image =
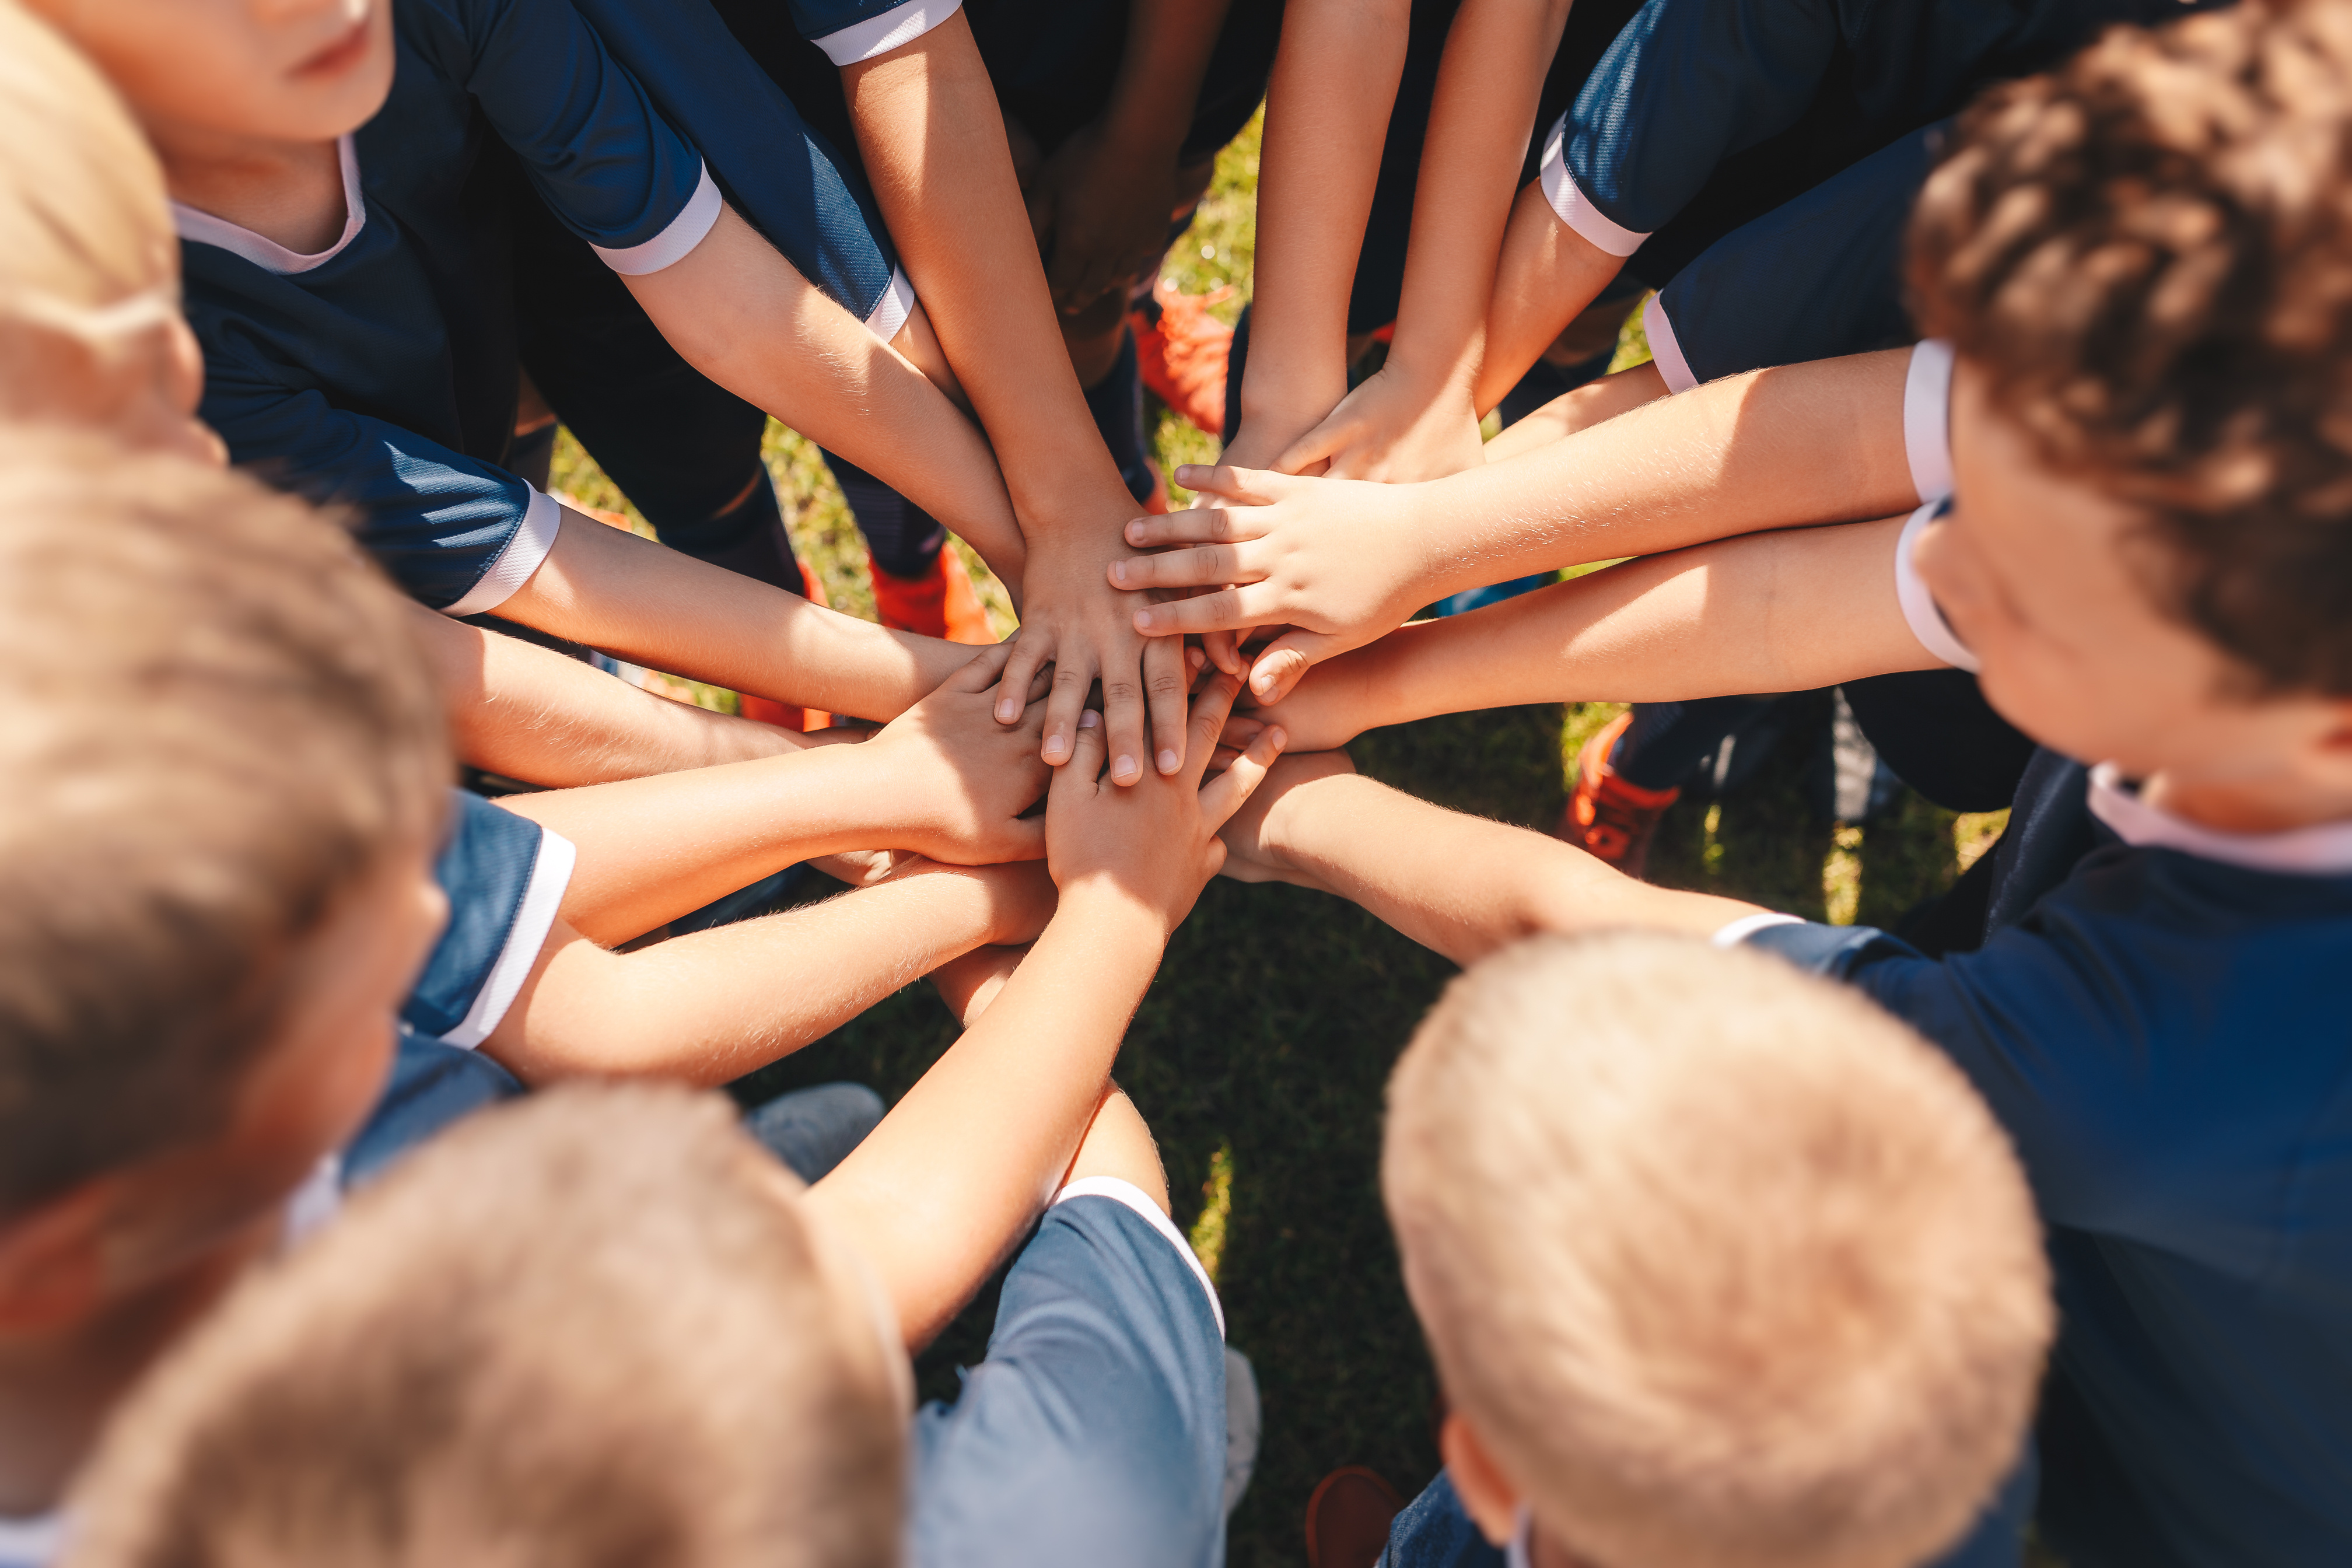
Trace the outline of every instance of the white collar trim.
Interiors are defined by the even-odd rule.
[[[230,251],[272,273],[291,274],[310,270],[328,262],[348,247],[365,226],[366,212],[352,136],[346,134],[338,139],[339,162],[346,207],[346,222],[340,238],[329,249],[311,255],[299,254],[247,228],[173,200],[170,205],[175,230],[181,239],[211,245]]]
[[[1522,1503],[1517,1514],[1512,1536],[1507,1550],[1507,1568],[1532,1568],[1532,1539],[1533,1517],[1531,1510]]]
[[[2088,809],[2129,845],[2169,848],[2215,861],[2268,872],[2327,876],[2352,875],[2352,822],[2336,822],[2269,834],[2231,834],[2205,827],[2152,806],[2126,784],[2116,766],[2110,762],[2091,769],[2088,786]]]
[[[33,1517],[0,1517],[0,1564],[23,1564],[29,1568],[38,1568],[63,1556],[67,1520],[61,1510]]]

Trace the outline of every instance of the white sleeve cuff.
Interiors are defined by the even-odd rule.
[[[1226,1328],[1217,1291],[1190,1245],[1164,1211],[1137,1186],[1117,1177],[1093,1176],[1068,1183],[1055,1194],[1049,1208],[1081,1196],[1099,1196],[1121,1204],[1145,1219],[1174,1247],[1200,1284],[1209,1302],[1222,1340]]]
[[[878,57],[916,39],[947,20],[959,10],[962,0],[908,0],[881,14],[812,40],[836,67],[845,68]]]
[[[536,862],[504,943],[463,1021],[441,1037],[444,1044],[473,1050],[497,1028],[533,967],[554,921],[576,861],[576,849],[570,840],[542,828]]]
[[[1625,229],[1599,210],[1578,186],[1565,165],[1564,150],[1567,119],[1565,113],[1553,128],[1538,169],[1545,197],[1561,222],[1603,252],[1619,258],[1631,257],[1650,235]]]
[[[1916,567],[1913,557],[1918,540],[1946,503],[1941,500],[1926,502],[1910,516],[1898,537],[1895,566],[1896,592],[1906,621],[1923,647],[1948,665],[1973,673],[1979,668],[1974,655],[1953,632]]]
[[[552,550],[562,525],[562,509],[552,498],[533,487],[519,529],[489,567],[467,594],[441,612],[455,618],[488,612],[501,605],[529,581]]]
[[[913,288],[902,268],[894,268],[890,281],[882,297],[866,320],[866,328],[878,341],[889,343],[905,325],[918,300]]]
[[[682,259],[700,244],[715,225],[724,204],[706,163],[702,166],[698,185],[682,210],[657,236],[638,245],[621,248],[592,247],[612,270],[625,276],[640,276],[657,272]]]
[[[1653,294],[1643,307],[1643,321],[1644,334],[1654,363],[1670,393],[1686,392],[1697,384],[1697,379],[1689,368],[1663,305],[1663,292]]]
[[[1948,435],[1949,392],[1955,355],[1948,341],[1928,339],[1916,344],[1908,364],[1904,398],[1903,425],[1906,458],[1919,501],[1937,501],[1954,493]]]
[[[1759,931],[1778,925],[1804,923],[1799,917],[1776,911],[1761,911],[1732,921],[1717,931],[1710,939],[1712,945],[1718,948],[1730,948],[1739,945]]]

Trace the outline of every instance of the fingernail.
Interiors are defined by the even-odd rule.
[[[1043,749],[1043,754],[1049,763],[1062,761],[1068,752],[1068,742],[1058,733],[1045,740]]]
[[[1163,749],[1158,754],[1158,763],[1160,771],[1164,773],[1174,773],[1181,763],[1181,757],[1171,749]]]
[[[1153,620],[1150,611],[1138,611],[1134,617],[1134,624],[1139,632],[1148,633],[1153,629]]]
[[[1110,566],[1111,575],[1116,582],[1124,584],[1128,579],[1128,573],[1126,561],[1113,561]]]
[[[1130,521],[1125,530],[1125,536],[1129,542],[1140,545],[1143,542],[1144,525],[1140,520]]]
[[[1018,717],[1018,706],[1009,700],[1000,701],[995,710],[995,716],[1001,721],[1009,721]]]
[[[1286,731],[1278,726],[1270,729],[1267,732],[1268,741],[1275,750],[1279,751],[1285,748],[1287,742]]]
[[[1100,713],[1090,709],[1083,711],[1078,722],[1081,729],[1092,729],[1097,727],[1101,721]]]
[[[1140,770],[1133,758],[1123,755],[1117,759],[1110,769],[1115,780],[1123,781],[1130,780],[1139,776]]]

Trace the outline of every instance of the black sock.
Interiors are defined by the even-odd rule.
[[[881,480],[835,454],[824,452],[824,459],[843,491],[876,565],[894,576],[913,582],[929,576],[946,541],[946,530],[936,520]]]
[[[1130,330],[1124,331],[1120,349],[1108,373],[1096,386],[1087,389],[1085,397],[1097,427],[1131,494],[1139,502],[1148,500],[1155,488],[1154,477],[1147,461],[1142,421],[1142,391],[1133,333]]]

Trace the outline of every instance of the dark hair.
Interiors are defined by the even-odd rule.
[[[0,1217],[215,1126],[277,1019],[289,950],[396,841],[428,834],[443,805],[450,765],[436,693],[396,595],[331,520],[234,473],[54,432],[0,437]]]
[[[1911,225],[1910,282],[1925,332],[1946,338],[1987,380],[1988,401],[2020,426],[2044,461],[2150,513],[2156,602],[2238,660],[2259,689],[2352,693],[2352,5],[2281,0],[2147,28],[2116,27],[2057,71],[1993,89],[1964,116],[1950,155],[1928,180]]]

